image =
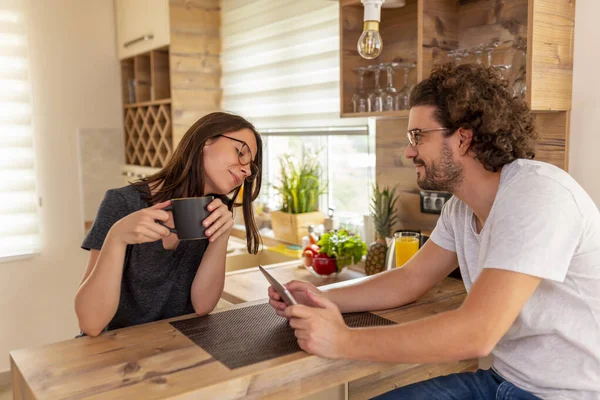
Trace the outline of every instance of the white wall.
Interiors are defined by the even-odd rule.
[[[113,0],[27,0],[29,12],[29,30],[35,133],[38,159],[39,191],[43,201],[41,212],[43,235],[43,254],[27,260],[0,264],[0,373],[9,368],[8,351],[71,338],[79,332],[73,308],[73,297],[87,260],[87,253],[79,248],[83,235],[83,224],[76,141],[77,128],[121,128],[119,69],[116,53]]]
[[[584,188],[600,207],[600,78],[598,74],[600,63],[600,53],[596,50],[600,39],[600,30],[598,26],[597,17],[600,13],[600,1],[585,1],[577,1],[576,8],[575,43],[573,93],[571,120],[569,158],[569,171],[572,175]]]

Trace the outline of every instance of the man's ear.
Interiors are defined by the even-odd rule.
[[[463,155],[467,154],[471,146],[472,141],[473,137],[473,131],[470,129],[465,129],[461,127],[462,128],[458,128],[457,132],[459,140],[459,150],[462,155]]]

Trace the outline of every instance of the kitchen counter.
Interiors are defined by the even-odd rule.
[[[225,286],[221,298],[231,303],[236,304],[263,299],[268,296],[268,288],[270,285],[258,268],[251,268],[227,273],[225,280]],[[364,273],[349,269],[335,277],[324,278],[315,276],[303,266],[302,260],[297,261],[264,266],[267,271],[280,282],[284,284],[293,280],[301,280],[311,282],[317,287],[346,281],[364,277]]]
[[[390,364],[324,359],[301,351],[296,353],[244,367],[230,370],[174,328],[166,320],[109,332],[95,338],[85,337],[34,348],[10,352],[13,388],[15,399],[92,398],[101,399],[132,398],[154,399],[177,398],[237,399],[266,398],[301,398],[343,385],[346,389],[341,398],[359,399],[367,398],[399,386],[440,374],[473,369],[477,361],[464,361],[448,364],[430,365]],[[416,302],[399,308],[375,313],[386,318],[402,323],[457,308],[465,298],[464,287],[460,281],[445,279]],[[231,306],[235,308],[244,307],[266,301],[261,300]],[[221,312],[229,308],[214,311]]]

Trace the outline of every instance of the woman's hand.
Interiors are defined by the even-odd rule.
[[[125,244],[137,244],[156,241],[170,235],[169,229],[155,221],[167,222],[170,216],[168,212],[162,209],[172,204],[169,200],[135,212],[117,221],[109,231],[109,235]]]
[[[228,238],[234,225],[234,221],[232,212],[228,208],[220,199],[216,198],[207,206],[207,210],[211,212],[209,216],[202,223],[206,229],[205,234],[209,237],[209,241],[213,242],[218,238],[223,236]]]

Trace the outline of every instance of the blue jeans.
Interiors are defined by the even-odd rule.
[[[473,373],[458,373],[431,379],[402,387],[376,397],[377,400],[407,399],[412,400],[477,400],[481,399],[500,400],[534,400],[539,398],[507,381],[491,369],[487,370],[478,370]]]

